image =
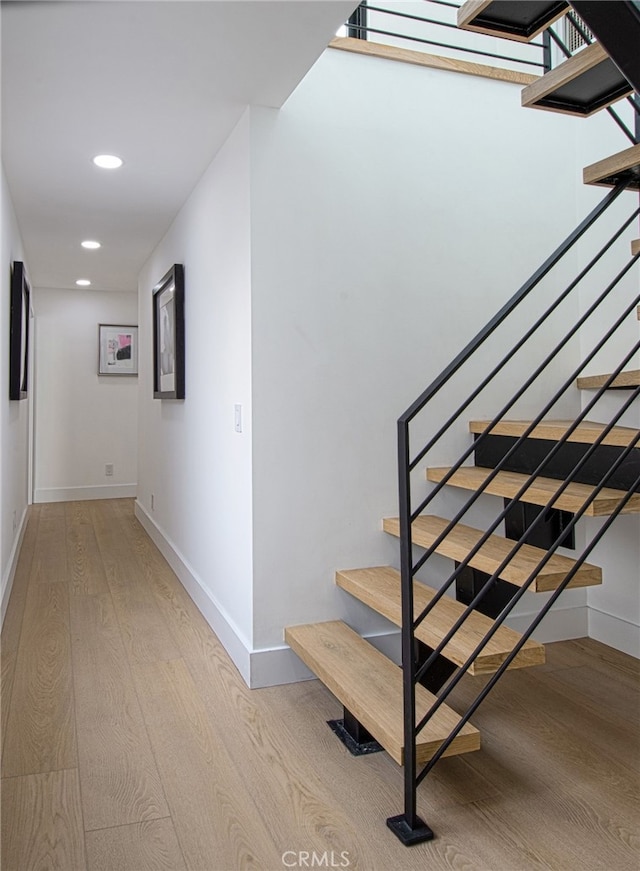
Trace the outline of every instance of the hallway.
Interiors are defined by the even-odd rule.
[[[162,871],[234,871],[313,867],[339,867],[376,871],[465,868],[469,871],[525,871],[529,869],[635,871],[639,863],[640,811],[638,766],[639,662],[587,639],[547,645],[547,665],[509,674],[473,720],[483,734],[481,752],[444,760],[421,788],[421,812],[438,836],[433,842],[406,849],[385,828],[385,817],[401,811],[402,772],[385,754],[353,759],[336,740],[324,722],[340,714],[339,706],[318,680],[250,692],[179,582],[133,515],[133,501],[123,500],[32,505],[2,638],[2,871]],[[479,679],[465,678],[456,699],[464,700]]]

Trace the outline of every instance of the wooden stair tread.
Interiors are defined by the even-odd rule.
[[[546,550],[524,544],[498,577],[517,586],[522,586],[544,557]],[[488,574],[493,574],[512,550],[515,542],[498,535],[491,535],[470,561],[470,565]],[[437,552],[459,562],[467,556],[484,533],[480,530],[458,523],[438,547]],[[556,589],[576,563],[574,559],[555,553],[541,570],[529,588],[533,592],[545,592]],[[436,516],[422,515],[414,521],[412,528],[413,543],[425,548],[429,548],[448,525],[449,521]],[[582,587],[602,584],[602,573],[599,567],[585,563],[576,573],[568,587]],[[399,518],[389,518],[383,521],[384,530],[399,537]]]
[[[511,2],[488,0],[468,0],[458,9],[457,24],[459,28],[524,42],[528,42],[565,13],[568,3],[563,0],[546,0],[546,2],[531,2],[523,3],[519,0]]]
[[[390,566],[337,571],[336,584],[398,626],[402,626],[400,573]],[[416,631],[416,637],[434,650],[466,608],[463,604],[445,595],[422,622]],[[460,666],[464,664],[473,651],[492,626],[494,621],[474,610],[443,651],[443,656]],[[473,675],[493,673],[504,661],[521,637],[519,633],[503,625],[497,631],[471,665],[467,672]],[[544,645],[529,639],[509,668],[526,667],[545,663]],[[414,617],[422,612],[437,592],[420,582],[414,582]]]
[[[556,442],[560,440],[575,421],[567,420],[542,420],[526,438],[542,439]],[[574,443],[593,444],[602,432],[606,425],[598,422],[584,420],[580,423],[567,440]],[[530,425],[532,421],[522,420],[500,420],[495,423],[491,430],[490,435],[520,437]],[[622,426],[615,426],[611,430],[600,444],[626,447],[638,433],[638,429]],[[469,431],[474,434],[482,433],[492,422],[485,420],[474,420],[469,423]]]
[[[588,116],[632,92],[632,87],[611,59],[606,51],[598,42],[594,42],[560,64],[535,82],[525,87],[522,92],[521,99],[523,107],[544,109],[582,116]]]
[[[631,389],[640,386],[640,370],[630,370],[619,373],[611,383],[608,389]],[[593,389],[598,389],[604,386],[604,385],[611,376],[604,373],[604,375],[583,376],[578,378],[576,383],[578,388],[586,390]]]
[[[502,497],[513,498],[528,479],[528,475],[512,472],[500,471],[486,488],[485,493]],[[564,483],[556,479],[537,477],[521,497],[519,501],[545,506]],[[553,507],[575,513],[579,511],[595,488],[590,485],[571,483],[553,503]],[[490,469],[472,466],[465,466],[456,471],[447,484],[467,490],[478,490],[493,471]],[[604,487],[585,511],[586,516],[604,516],[613,513],[626,492]],[[449,471],[447,467],[434,467],[427,469],[428,481],[440,482]],[[622,510],[623,514],[640,513],[640,494],[634,494]]]
[[[306,665],[312,670],[331,692],[368,730],[398,764],[404,765],[402,670],[340,620],[285,628],[285,640]],[[461,717],[446,705],[442,705],[427,724],[418,737],[417,756],[419,763],[427,762],[458,723]],[[468,722],[443,755],[455,755],[480,749],[479,731]],[[419,720],[425,714],[435,700],[433,695],[418,684],[416,688],[416,713]]]
[[[583,180],[585,184],[605,186],[611,187],[617,185],[620,181],[628,179],[630,183],[628,190],[640,190],[640,143],[614,155],[608,157],[588,166],[583,169]]]

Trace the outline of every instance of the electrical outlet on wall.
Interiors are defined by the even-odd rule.
[[[105,476],[113,476],[114,472],[114,464],[112,463],[108,463],[106,464],[105,465]]]

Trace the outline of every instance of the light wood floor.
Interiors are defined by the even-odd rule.
[[[353,759],[324,724],[341,710],[317,680],[250,692],[201,616],[136,520],[129,500],[34,506],[32,510],[2,636],[2,871],[163,871],[228,871],[312,866],[313,854],[326,865],[371,871],[458,869],[462,871],[518,871],[527,869],[637,871],[640,865],[640,812],[638,762],[639,681],[637,661],[590,640],[548,645],[546,666],[510,672],[474,718],[484,740],[481,752],[442,761],[420,789],[420,811],[438,835],[433,842],[405,849],[385,827],[385,817],[401,812],[401,770],[384,754]],[[470,696],[486,678],[466,678],[457,699]]]

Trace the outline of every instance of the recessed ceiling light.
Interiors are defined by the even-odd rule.
[[[101,243],[97,241],[93,240],[85,240],[81,242],[81,246],[86,249],[90,249],[92,250],[101,248]]]
[[[123,160],[115,155],[102,154],[94,157],[93,161],[96,166],[107,169],[113,169],[121,167],[123,164]]]
[[[79,279],[76,281],[76,285],[84,287],[86,286],[90,286],[91,285],[91,281],[86,279]]]

